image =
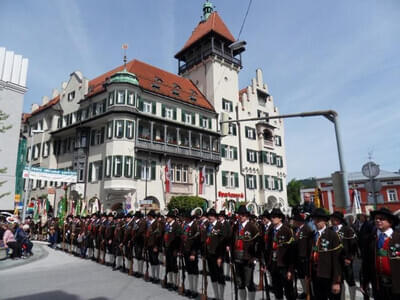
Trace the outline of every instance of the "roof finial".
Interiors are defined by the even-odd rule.
[[[203,16],[205,22],[212,13],[213,11],[213,4],[207,0],[204,4],[203,7]]]
[[[123,57],[124,65],[124,69],[126,72],[126,66],[127,60],[126,51],[128,48],[128,43],[127,45],[126,43],[122,45],[122,49],[124,50],[124,59]]]

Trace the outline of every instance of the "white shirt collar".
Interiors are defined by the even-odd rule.
[[[386,236],[387,237],[391,237],[393,233],[393,229],[390,227],[385,231],[383,232]],[[377,231],[378,238],[381,232],[382,233],[382,231],[380,231],[378,228]]]
[[[241,223],[242,228],[244,228],[247,224],[249,221],[249,220],[244,221],[246,222]]]
[[[318,230],[319,236],[321,236],[326,229],[326,227],[325,225],[322,229]]]
[[[283,225],[283,223],[281,223],[275,227],[274,228],[277,232]]]
[[[175,220],[174,219],[168,224],[171,226],[174,224]]]
[[[214,227],[216,225],[218,221],[216,219],[212,224]]]
[[[150,222],[148,223],[153,224],[155,220],[155,219],[153,219],[148,221]]]
[[[188,222],[188,226],[191,227],[193,225],[194,221],[193,219],[189,224]]]

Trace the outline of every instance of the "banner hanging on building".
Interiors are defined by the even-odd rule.
[[[57,182],[74,183],[78,182],[77,181],[77,172],[75,171],[68,171],[56,169],[49,169],[45,168],[31,167],[31,168],[30,172],[26,166],[23,173],[23,178],[27,178],[35,180],[41,180]]]

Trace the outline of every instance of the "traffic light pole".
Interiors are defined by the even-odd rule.
[[[304,117],[309,117],[322,116],[326,118],[334,124],[335,134],[338,154],[342,183],[341,187],[343,188],[344,201],[344,207],[346,210],[350,207],[350,203],[349,190],[345,165],[343,157],[342,144],[339,124],[338,117],[338,113],[333,110],[326,110],[322,111],[318,111],[306,112],[291,114],[272,116],[257,118],[251,118],[235,120],[224,120],[219,122],[221,126],[224,124],[236,123],[240,122],[261,121],[265,120],[266,121],[273,119],[280,119]]]

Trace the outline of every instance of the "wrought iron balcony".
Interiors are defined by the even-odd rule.
[[[186,147],[170,143],[161,142],[153,141],[147,139],[137,138],[135,142],[135,147],[137,150],[148,151],[158,153],[163,153],[167,154],[171,156],[188,158],[208,161],[216,163],[221,163],[221,157],[219,152],[210,151],[202,150],[198,148],[192,147]]]

